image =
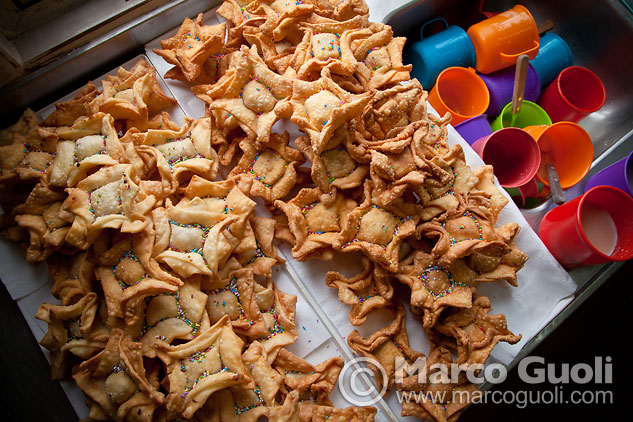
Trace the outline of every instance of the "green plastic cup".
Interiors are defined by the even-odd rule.
[[[495,118],[491,125],[493,131],[508,127],[513,127],[524,128],[533,125],[551,125],[552,122],[546,111],[534,102],[523,100],[521,106],[521,110],[515,117],[514,125],[512,125],[512,103],[508,103],[502,110],[500,114]]]

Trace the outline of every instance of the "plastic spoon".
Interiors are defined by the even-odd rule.
[[[515,125],[517,116],[521,109],[524,94],[529,62],[529,56],[524,54],[517,58],[514,82],[512,101],[512,109],[511,122],[510,126],[514,127]]]

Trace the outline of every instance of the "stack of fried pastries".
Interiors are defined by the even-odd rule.
[[[288,348],[299,339],[295,319],[297,298],[276,288],[274,273],[285,262],[277,253],[278,242],[289,243],[292,259],[330,261],[337,253],[360,259],[363,271],[350,277],[331,270],[325,281],[350,308],[349,321],[359,327],[376,311],[391,313],[393,322],[366,338],[356,330],[347,336],[350,348],[386,369],[375,372],[378,385],[423,393],[443,388],[474,392],[478,387],[462,377],[450,384],[419,383],[415,376],[396,383],[394,361],[400,357],[411,363],[423,355],[432,363],[483,364],[499,341],[515,344],[521,337],[509,331],[504,315],[490,315],[490,300],[476,291],[479,284],[504,280],[514,286],[527,257],[514,243],[520,228],[513,222],[497,228],[497,218],[507,201],[495,185],[491,166],[470,169],[460,146],[447,144],[448,116],[437,117],[426,111],[426,92],[401,59],[405,38],[395,37],[389,26],[371,22],[364,0],[329,1],[225,0],[217,11],[222,24],[205,26],[203,15],[185,20],[174,36],[163,40],[155,52],[173,67],[163,76],[185,82],[206,106],[206,117],[174,123],[167,110],[177,103],[160,88],[154,68],[143,59],[96,84],[88,83],[73,99],[55,104],[55,110],[42,121],[29,109],[16,124],[0,132],[1,230],[6,237],[23,246],[29,263],[47,262],[58,304],[41,304],[36,316],[50,327],[41,344],[49,350],[53,378],[72,377],[85,394],[92,420],[141,421],[323,421],[374,421],[375,407],[335,408],[329,397],[345,361],[334,357],[316,366],[293,354]],[[469,402],[424,402],[403,403],[402,416],[454,421]],[[432,346],[426,355],[410,348],[404,316],[407,308],[416,315]],[[302,135],[292,137],[283,125],[293,125]]]

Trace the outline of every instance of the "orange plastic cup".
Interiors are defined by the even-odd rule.
[[[585,177],[591,166],[594,152],[592,139],[585,129],[573,122],[563,121],[548,125],[529,126],[523,129],[531,134],[536,140],[541,152],[541,165],[536,175],[537,180],[549,188],[549,182],[545,166],[548,162],[553,164],[557,172],[562,189],[566,189],[578,183]]]
[[[485,113],[489,105],[490,97],[488,89],[485,83],[476,73],[474,69],[462,67],[449,67],[440,73],[435,84],[429,93],[428,100],[432,107],[442,116],[447,112],[451,113],[452,117],[451,124],[455,125],[473,117],[478,116]]]
[[[514,65],[518,57],[523,54],[528,55],[530,59],[534,59],[539,52],[539,32],[535,21],[528,9],[521,5],[516,5],[511,9],[490,17],[471,26],[467,31],[475,49],[476,59],[476,68],[480,73],[487,74]]]

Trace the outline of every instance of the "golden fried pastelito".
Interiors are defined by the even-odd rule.
[[[18,226],[29,233],[29,241],[25,252],[27,261],[32,263],[44,261],[55,251],[65,247],[65,239],[71,227],[72,219],[72,214],[66,213],[62,210],[63,202],[67,196],[66,192],[56,189],[52,189],[41,182],[35,185],[24,202],[13,209],[14,219]]]
[[[276,371],[268,361],[266,352],[262,345],[257,341],[252,341],[242,355],[242,360],[249,369],[257,387],[259,388],[258,394],[267,406],[271,406],[275,404],[278,393],[284,382],[284,376]]]
[[[164,360],[164,350],[160,347],[178,341],[191,340],[211,325],[205,307],[208,297],[200,288],[201,281],[199,276],[194,276],[183,280],[183,284],[175,294],[165,293],[148,298],[143,302],[146,306],[139,306],[139,318],[144,324],[140,337],[140,341],[143,345],[143,353],[149,357],[159,356]]]
[[[303,262],[309,258],[314,258],[327,260],[331,258],[333,254],[332,245],[339,233],[346,224],[349,214],[357,207],[357,203],[340,192],[334,191],[329,198],[319,188],[305,188],[300,190],[298,194],[288,202],[275,201],[275,206],[287,215],[289,229],[294,237],[294,244],[291,251],[293,258]],[[324,194],[328,200],[323,202]]]
[[[102,91],[90,104],[92,113],[102,112],[110,114],[116,122],[123,121],[125,129],[135,126],[136,122],[145,126],[150,118],[161,111],[176,104],[176,100],[165,94],[157,81],[155,69],[144,59],[140,59],[128,70],[120,67],[115,76],[109,75],[102,82]]]
[[[267,405],[256,388],[251,390],[235,386],[221,390],[213,394],[196,414],[200,420],[215,422],[256,422],[264,417],[279,422],[299,422],[299,395],[297,391],[292,391],[284,397],[282,403]],[[249,353],[247,349],[245,354]]]
[[[251,0],[225,0],[218,8],[216,12],[219,16],[225,19],[229,23],[228,32],[226,39],[226,46],[232,48],[238,48],[246,43],[242,34],[250,28],[259,26],[265,24],[266,16],[257,10],[258,2]]]
[[[393,32],[390,26],[379,23],[372,23],[369,27],[372,34],[353,41],[353,55],[359,63],[356,74],[361,83],[369,90],[378,89],[391,86],[405,81],[409,81],[412,65],[404,65],[402,59],[402,52],[407,38],[401,37],[393,37]]]
[[[251,269],[255,275],[271,278],[272,274],[272,270],[273,266],[285,262],[278,254],[274,244],[276,221],[270,218],[263,217],[252,214],[249,218],[246,232],[238,245],[233,252],[239,263],[245,268]]]
[[[289,391],[298,391],[303,399],[310,396],[317,404],[331,405],[328,395],[334,389],[336,382],[345,362],[342,357],[336,357],[330,358],[316,365],[312,365],[305,360],[297,356],[285,349],[281,349],[272,365],[283,377],[285,388]]]
[[[133,341],[129,334],[119,329],[113,329],[105,348],[96,355],[78,365],[73,374],[73,378],[88,397],[95,402],[108,417],[123,421],[123,415],[133,408],[149,406],[147,410],[138,412],[137,414],[150,413],[165,401],[164,395],[160,392],[157,377],[147,373],[144,365],[141,344]]]
[[[307,0],[306,3],[313,4],[315,7],[315,13],[321,16],[340,21],[347,20],[356,16],[361,16],[366,25],[369,17],[369,10],[368,6],[364,0],[345,0],[341,1],[333,0]]]
[[[440,337],[434,340],[450,348],[457,350],[458,355],[455,362],[459,364],[484,364],[495,346],[500,342],[506,342],[510,344],[515,344],[521,339],[521,335],[515,335],[508,329],[505,314],[490,315],[491,305],[489,297],[477,294],[473,297],[472,307],[464,309],[450,309],[443,313],[431,330],[431,339],[435,336]]]
[[[437,260],[431,254],[418,250],[413,250],[401,263],[398,273],[393,276],[401,282],[408,285],[411,290],[411,311],[422,316],[422,323],[425,328],[432,327],[442,311],[448,307],[465,308],[472,306],[472,292],[473,288],[456,278],[450,271],[438,264]]]
[[[375,92],[371,99],[364,108],[362,113],[354,121],[354,128],[359,145],[370,149],[374,149],[380,152],[385,152],[398,147],[401,141],[406,142],[413,133],[410,129],[417,130],[420,125],[428,125],[427,121],[429,117],[426,111],[426,103],[427,93],[415,78],[406,84],[402,84],[380,91]]]
[[[503,194],[495,183],[493,169],[491,165],[484,165],[475,170],[474,174],[478,179],[478,181],[472,189],[477,191],[482,192],[490,197],[490,205],[488,206],[494,217],[493,221],[496,223],[498,215],[510,200]]]
[[[202,274],[213,277],[220,264],[229,257],[232,247],[224,238],[223,233],[228,225],[237,220],[237,216],[225,217],[222,208],[222,215],[214,214],[213,204],[200,198],[195,198],[191,200],[185,198],[174,207],[168,199],[165,208],[158,208],[153,211],[153,217],[156,227],[156,240],[153,255],[158,262],[165,264],[182,277],[188,277],[194,274]]]
[[[69,305],[76,302],[93,290],[94,274],[95,265],[91,257],[88,252],[82,251],[70,257],[60,254],[55,254],[47,259],[47,263],[49,272],[54,281],[54,284],[51,292],[55,298],[59,299],[63,306]]]
[[[98,309],[97,296],[95,292],[90,292],[71,305],[56,305],[47,303],[41,304],[34,317],[48,324],[48,331],[39,343],[50,352],[51,374],[53,379],[61,379],[68,375],[70,355],[74,355],[82,359],[87,359],[105,347],[108,337],[108,332],[96,322]]]
[[[396,363],[397,358],[405,359],[408,364],[413,364],[417,358],[425,356],[423,354],[412,349],[409,345],[408,335],[406,330],[405,309],[401,303],[397,303],[394,307],[390,308],[394,316],[394,320],[388,325],[377,331],[367,338],[363,338],[356,329],[348,336],[347,341],[350,347],[356,352],[363,356],[376,362],[376,365],[381,365],[385,372],[387,379],[383,379],[383,373],[370,363],[369,365],[373,372],[374,372],[378,390],[382,391],[384,385],[388,386],[386,391],[391,391],[395,382],[396,368]]]
[[[27,143],[29,139],[38,139],[38,134],[39,120],[37,114],[30,108],[26,108],[22,115],[20,117],[17,122],[6,128],[0,130],[0,146],[5,146],[20,143]]]
[[[217,279],[220,267],[229,259],[230,255],[240,242],[246,228],[246,223],[256,204],[249,198],[231,181],[210,182],[195,176],[185,192],[185,197],[174,206],[168,199],[165,207],[154,209],[152,213],[156,236],[152,255],[158,261],[166,264],[184,278],[194,274],[202,274]]]
[[[215,180],[219,166],[219,159],[211,144],[211,121],[209,117],[195,120],[187,116],[182,126],[179,130],[163,129],[151,129],[144,133],[132,134],[133,142],[138,145],[138,153],[150,155],[155,161],[166,195],[172,194],[179,188],[184,189],[192,175],[198,175],[209,180]]]
[[[77,119],[82,118],[89,117],[93,112],[90,107],[90,103],[100,94],[99,88],[92,82],[87,82],[73,98],[67,101],[59,102],[55,103],[55,108],[41,123],[42,126],[49,127],[72,126]]]
[[[145,310],[144,303],[146,298],[162,294],[171,293],[175,294],[183,284],[181,280],[168,274],[160,268],[150,255],[153,244],[153,237],[148,226],[144,231],[128,236],[117,242],[108,250],[102,251],[98,259],[100,263],[95,270],[96,277],[101,283],[109,316],[124,319],[126,324],[134,326],[142,320],[139,314]]]
[[[71,228],[65,238],[66,242],[80,249],[85,249],[92,244],[101,230],[109,228],[118,229],[127,233],[137,233],[143,230],[147,225],[150,212],[157,200],[153,195],[147,195],[141,200],[136,200],[140,189],[132,180],[133,166],[129,164],[116,164],[111,166],[102,168],[79,182],[76,188],[68,188],[68,196],[61,207],[74,215]]]
[[[419,157],[429,166],[429,172],[422,186],[416,192],[420,198],[423,208],[420,219],[425,222],[444,212],[455,209],[459,206],[459,200],[456,195],[470,192],[480,181],[470,167],[466,164],[463,150],[460,145],[453,145],[445,155],[436,155],[431,159]]]
[[[128,162],[124,147],[119,139],[112,116],[104,113],[99,112],[78,121],[70,127],[48,128],[43,128],[42,134],[58,139],[55,157],[48,168],[45,179],[51,186],[60,187],[74,187],[92,171],[96,169]],[[137,180],[136,174],[129,175]]]
[[[513,286],[517,285],[516,272],[522,268],[528,257],[513,244],[520,228],[516,223],[510,223],[498,228],[494,228],[492,222],[495,218],[488,208],[478,205],[473,201],[468,201],[464,196],[459,195],[460,205],[458,209],[447,212],[430,222],[419,225],[416,233],[421,237],[432,238],[437,240],[432,252],[442,266],[447,269],[456,277],[469,285],[473,285],[480,282],[489,282],[504,279]]]
[[[233,331],[228,315],[222,318],[215,324],[199,334],[196,338],[186,343],[174,346],[164,346],[167,362],[167,376],[169,380],[169,392],[166,403],[167,411],[176,416],[181,416],[185,418],[191,418],[194,414],[214,392],[235,385],[240,385],[246,388],[253,388],[254,384],[253,378],[241,359],[242,350],[244,343]]]
[[[330,192],[335,189],[344,190],[352,189],[362,185],[369,170],[368,166],[360,164],[356,161],[354,156],[346,148],[346,141],[350,134],[348,126],[341,126],[335,137],[342,140],[332,148],[325,150],[319,155],[315,155],[313,151],[312,146],[307,136],[301,136],[295,140],[295,145],[312,162],[311,171],[311,179],[323,192]]]
[[[0,131],[0,184],[14,183],[19,181],[36,182],[40,180],[53,159],[56,148],[56,139],[45,140],[39,133],[40,128],[37,115],[28,107],[17,122],[11,126]]]
[[[268,330],[267,334],[258,340],[262,345],[266,351],[269,363],[273,362],[282,348],[296,342],[298,338],[298,334],[295,321],[297,296],[283,292],[276,287],[273,282],[274,302],[272,307],[261,311]]]
[[[335,83],[327,66],[321,70],[320,78],[312,82],[299,80],[294,81],[291,102],[293,110],[290,120],[309,136],[314,155],[318,156],[324,151],[335,147],[342,141],[341,137],[335,136],[342,126],[346,126],[348,121],[359,115],[371,98],[371,92],[360,94],[351,94]]]
[[[190,182],[184,192],[184,197],[190,200],[197,198],[201,198],[213,204],[214,215],[218,216],[222,213],[239,215],[238,223],[233,223],[231,230],[237,238],[242,238],[246,227],[247,221],[252,214],[256,204],[252,199],[247,196],[250,188],[245,182],[241,187],[233,180],[229,179],[225,180],[211,181],[198,176],[193,176]]]
[[[286,196],[296,184],[298,180],[297,168],[305,162],[305,158],[301,152],[289,146],[290,139],[288,131],[282,134],[272,133],[268,143],[258,147],[248,140],[244,140],[239,143],[243,154],[236,166],[231,170],[229,177],[237,181],[238,185],[247,180],[250,185],[250,195],[263,198],[267,202],[272,202]]]
[[[371,181],[366,181],[364,188],[364,198],[362,203],[349,213],[349,217],[333,244],[334,250],[351,251],[360,250],[374,262],[393,272],[397,271],[400,246],[403,240],[414,233],[418,217],[409,210],[402,211],[395,207],[383,208],[374,204],[372,200],[372,189],[370,185]]]
[[[313,80],[315,74],[317,79],[323,68],[328,68],[331,74],[350,76],[355,72],[358,65],[351,48],[351,40],[355,32],[362,28],[363,23],[361,17],[357,16],[347,21],[341,22],[326,18],[316,16],[316,18],[302,24],[305,34],[302,40],[296,47],[294,55],[290,61],[290,65],[296,72],[299,78],[305,80]]]
[[[377,409],[372,406],[337,408],[330,406],[319,405],[309,401],[299,403],[299,422],[325,421],[358,422],[373,422],[377,413]]]
[[[226,23],[221,23],[213,26],[203,25],[204,16],[201,12],[195,19],[185,18],[177,33],[172,37],[160,41],[161,49],[152,50],[172,65],[176,66],[187,81],[194,82],[200,79],[205,69],[205,62],[212,55],[217,54],[223,49],[227,27]]]
[[[418,167],[411,151],[407,146],[401,151],[387,153],[383,153],[373,150],[371,151],[370,176],[373,188],[373,200],[376,205],[384,207],[388,207],[400,200],[407,192],[411,193],[415,193],[424,182],[428,173],[425,170]]]
[[[223,280],[225,286],[211,291],[207,291],[208,299],[206,305],[207,312],[211,323],[213,324],[220,320],[224,315],[228,315],[231,321],[234,330],[237,334],[252,338],[261,338],[267,334],[268,330],[258,304],[255,292],[256,282],[252,271],[248,269],[239,269],[230,273],[227,279]]]
[[[303,33],[296,29],[311,16],[314,6],[301,2],[281,0],[259,0],[251,3],[251,7],[256,9],[257,14],[266,15],[266,20],[259,26],[248,26],[244,28],[242,35],[250,45],[256,45],[268,67],[280,74],[284,74],[290,63],[298,45],[303,37]]]
[[[468,381],[464,372],[458,375],[457,382],[453,382],[455,375],[451,373],[453,362],[450,351],[440,346],[433,346],[426,360],[426,366],[424,370],[426,377],[426,382],[420,382],[418,374],[405,377],[398,387],[404,394],[413,393],[425,398],[420,400],[408,400],[402,402],[401,416],[413,416],[427,420],[434,420],[440,422],[456,421],[460,414],[479,394],[480,390],[478,386]]]
[[[267,143],[274,123],[280,119],[289,117],[292,111],[289,101],[292,91],[292,80],[280,75],[269,69],[259,55],[256,46],[248,47],[242,46],[241,50],[233,54],[231,64],[225,75],[215,85],[197,85],[192,88],[195,95],[206,103],[211,111],[220,110],[233,117],[249,138],[256,140],[260,143]],[[222,126],[225,122],[216,119],[216,123]]]
[[[380,267],[375,265],[367,258],[362,258],[363,269],[360,273],[348,278],[337,272],[333,271],[329,271],[326,276],[326,284],[330,287],[338,289],[338,297],[341,302],[351,306],[350,311],[349,318],[352,325],[358,326],[363,324],[366,320],[368,315],[374,310],[386,307],[392,304],[393,292],[389,273]]]

